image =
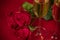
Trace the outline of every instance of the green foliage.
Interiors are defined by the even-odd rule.
[[[30,13],[33,18],[35,16],[33,10],[33,5],[31,3],[27,2],[26,2],[21,6]],[[47,14],[44,18],[45,20],[49,20],[52,19],[52,8],[50,7]],[[52,4],[54,0],[51,0],[51,2]],[[39,7],[38,10],[40,9]]]
[[[30,31],[33,32],[35,30],[36,30],[37,27],[29,26]]]
[[[44,18],[45,20],[49,20],[52,19],[52,8],[50,7],[47,14]]]
[[[33,5],[27,2],[26,2],[22,5],[23,7],[23,8],[29,11],[33,6]]]
[[[31,3],[27,2],[26,2],[21,6],[30,13],[31,13],[32,16],[35,16],[33,10],[33,5]]]

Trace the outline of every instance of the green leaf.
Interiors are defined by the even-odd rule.
[[[46,20],[51,20],[53,18],[52,15],[52,8],[50,7],[47,14],[44,18]]]
[[[31,13],[31,16],[35,16],[33,10],[33,5],[31,3],[27,2],[26,2],[24,3],[23,3],[22,7],[30,13]]]
[[[47,14],[44,18],[45,20],[49,20],[53,19],[52,14],[52,8],[51,8],[54,3],[54,0],[51,0],[50,2],[50,6]]]
[[[36,31],[36,27],[30,26],[29,27],[29,28],[32,33],[35,29]]]
[[[27,2],[26,1],[23,5],[22,4],[23,8],[29,11],[32,7],[33,9],[33,5]]]

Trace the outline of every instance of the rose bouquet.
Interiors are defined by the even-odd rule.
[[[58,9],[60,9],[59,5],[57,6],[57,5],[55,5],[54,0],[52,0],[50,1],[50,0],[33,0],[33,3],[32,0],[29,1],[24,1],[23,3],[22,2],[20,4],[22,4],[18,8],[14,8],[14,10],[10,12],[8,15],[9,17],[6,18],[8,19],[8,25],[9,27],[6,27],[4,30],[6,29],[7,30],[5,34],[6,34],[6,37],[5,38],[7,38],[6,40],[10,39],[9,40],[58,40],[59,39],[57,30],[58,30],[58,28],[56,22],[55,21],[59,21],[60,19],[58,14],[59,14],[59,10]],[[11,8],[9,7],[9,9]],[[9,31],[8,33],[7,31]],[[7,36],[9,36],[7,37]],[[11,36],[13,36],[11,37]],[[3,40],[5,40],[3,39]],[[32,3],[31,2],[32,2]],[[58,4],[59,4],[59,3]],[[57,14],[58,13],[58,14]],[[57,16],[56,15],[57,15]],[[7,34],[6,33],[7,33]]]

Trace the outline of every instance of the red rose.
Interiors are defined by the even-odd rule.
[[[4,28],[2,29],[3,30],[2,36],[4,36],[4,37],[2,37],[3,40],[5,39],[5,40],[25,40],[28,39],[28,36],[30,33],[29,29],[25,27],[28,26],[30,24],[30,20],[32,19],[30,18],[30,14],[26,12],[22,12],[22,13],[16,13],[15,11],[14,14],[11,18],[9,17],[7,19],[8,20],[8,23],[7,26],[4,26]],[[19,29],[19,30],[12,30],[12,28],[11,28],[11,24],[16,23],[19,25],[18,27],[23,27],[23,29]],[[17,35],[19,35],[19,37],[17,39],[16,36],[14,35],[16,31],[18,34]],[[17,20],[17,18],[21,20]],[[13,22],[13,21],[15,21]],[[19,37],[20,37],[20,38]],[[22,38],[21,38],[22,37]],[[4,39],[3,38],[4,38]]]
[[[16,36],[18,40],[24,40],[28,39],[28,37],[30,34],[30,32],[28,28],[24,28],[22,29],[21,29],[16,32],[15,31],[15,36]]]
[[[25,25],[29,25],[31,20],[30,14],[29,13],[24,11],[24,12],[19,13],[15,12],[14,13],[13,20],[21,27]]]
[[[58,28],[55,21],[53,20],[51,20],[47,21],[43,19],[41,20],[40,20],[42,24],[40,27],[41,27],[41,31],[40,29],[41,35],[42,35],[44,40],[51,40],[52,38],[50,37],[54,36],[57,36],[58,37],[57,31],[58,33]],[[38,31],[38,29],[36,29],[33,33],[32,31],[31,38],[30,36],[29,40],[41,40],[41,38],[40,33]],[[38,32],[40,34],[38,35],[36,37],[36,34],[38,34]],[[38,22],[37,21],[39,20],[35,21],[37,24]],[[53,40],[55,40],[54,38]],[[34,24],[34,26],[35,26],[35,25]]]

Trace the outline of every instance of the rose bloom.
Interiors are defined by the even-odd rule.
[[[17,39],[18,40],[28,40],[28,38],[31,32],[30,31],[28,28],[25,28],[21,29],[16,32],[15,31],[15,35]],[[26,26],[25,25],[25,27],[26,27]]]
[[[40,27],[41,27],[40,31],[38,30],[38,28],[31,33],[31,36],[29,37],[29,40],[41,40],[41,35],[43,37],[44,40],[58,40],[59,39],[58,33],[57,32],[58,32],[58,28],[56,22],[54,20],[49,20],[49,21],[47,21],[43,19],[40,20],[41,21],[41,26]],[[36,18],[36,20],[34,22],[32,22],[33,25],[32,25],[33,27],[38,27],[38,24],[37,24],[39,20]],[[57,39],[54,38],[52,38],[52,35],[53,37],[57,37]],[[39,32],[41,32],[39,33]],[[35,24],[35,25],[34,25]]]
[[[15,12],[13,18],[14,21],[20,26],[29,25],[31,20],[30,14],[28,12],[24,12],[20,13]]]

